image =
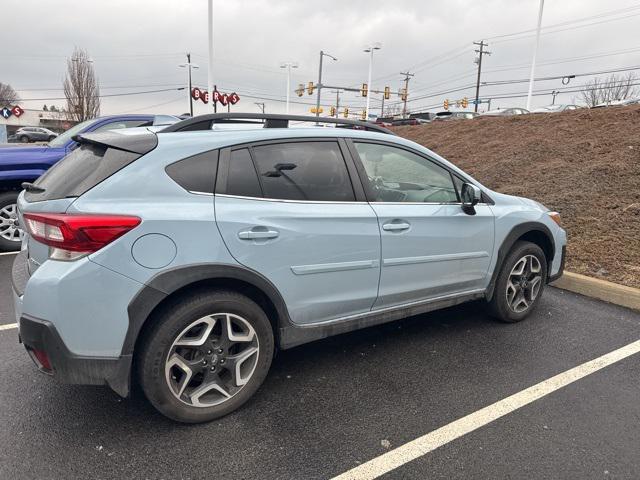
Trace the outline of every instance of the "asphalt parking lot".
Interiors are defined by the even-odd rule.
[[[0,478],[204,478],[283,479],[332,478],[412,440],[533,385],[640,339],[640,314],[549,287],[535,314],[523,323],[512,325],[497,323],[484,314],[478,302],[332,338],[279,353],[265,383],[256,396],[240,410],[211,424],[192,426],[177,425],[156,413],[140,396],[124,401],[106,388],[62,385],[37,372],[17,339],[17,329],[0,329]],[[640,478],[640,354],[634,354],[570,384],[385,474],[382,478]],[[1,256],[0,261],[0,325],[14,323],[11,301],[10,268],[14,256]]]

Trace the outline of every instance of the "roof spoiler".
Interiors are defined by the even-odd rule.
[[[73,140],[81,144],[90,144],[108,147],[142,155],[147,153],[156,148],[158,141],[157,137],[154,133],[149,131],[130,135],[118,133],[115,131],[106,131],[104,132],[79,134],[72,137]]]
[[[159,131],[159,133],[194,131],[204,131],[211,130],[214,124],[263,124],[264,128],[289,128],[289,121],[300,122],[334,124],[338,127],[345,128],[360,129],[393,135],[396,134],[381,126],[367,122],[329,117],[324,117],[278,114],[231,113],[215,113],[201,115],[186,119],[171,125]]]

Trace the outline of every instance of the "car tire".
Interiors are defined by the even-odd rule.
[[[0,193],[0,251],[6,252],[19,250],[21,245],[20,231],[16,226],[12,224],[16,219],[17,211],[17,199],[20,192],[14,191]]]
[[[264,311],[250,298],[232,291],[201,290],[171,302],[152,318],[149,330],[144,332],[136,358],[138,379],[146,397],[159,412],[173,420],[186,423],[198,423],[210,421],[228,414],[239,408],[254,394],[266,377],[274,354],[274,338],[271,324]]]
[[[547,277],[547,259],[542,249],[537,245],[531,242],[519,241],[513,247],[505,259],[497,278],[492,298],[489,304],[490,313],[495,317],[503,322],[514,323],[524,320],[536,307],[542,295]]]
[[[28,136],[24,135],[23,135],[19,137],[19,141],[22,143],[29,143],[30,140]]]

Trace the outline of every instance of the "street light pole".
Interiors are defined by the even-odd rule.
[[[319,115],[322,84],[323,57],[326,56],[330,58],[335,61],[337,61],[337,58],[323,51],[320,51],[319,66],[319,73],[317,87],[316,111],[317,118]]]
[[[192,69],[198,69],[199,67],[198,65],[191,63],[191,54],[187,52],[187,63],[181,64],[178,66],[183,68],[187,68],[188,72],[188,94],[190,114],[193,118],[193,98],[191,93],[192,91]]]
[[[365,116],[367,120],[369,118],[369,114],[370,100],[372,88],[371,81],[372,83],[372,71],[373,55],[375,50],[381,49],[381,44],[377,42],[368,46],[364,50],[365,53],[370,53],[368,75],[368,81],[367,86],[368,90],[366,99]]]
[[[539,43],[543,11],[544,4],[544,0],[540,0],[538,19],[535,44],[530,74],[529,86],[528,91],[526,107],[527,111],[531,109],[531,100],[534,81],[535,68],[537,53],[539,47]]]
[[[293,68],[298,68],[298,62],[285,62],[280,65],[280,68],[286,68],[287,70],[286,96],[286,112],[288,115],[290,108],[290,92],[291,70]]]
[[[208,76],[207,89],[209,100],[209,104],[215,107],[215,103],[213,100],[213,93],[214,89],[213,82],[213,45],[214,41],[213,32],[213,20],[214,14],[213,7],[213,0],[208,0]]]

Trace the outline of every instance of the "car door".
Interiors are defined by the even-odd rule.
[[[477,204],[473,214],[465,213],[461,207],[458,191],[464,181],[434,159],[400,145],[354,140],[352,151],[361,165],[360,172],[373,208],[377,214],[381,236],[381,274],[378,298],[374,308],[384,307],[483,290],[486,286],[494,242],[494,217],[489,204]]]
[[[369,311],[376,300],[380,269],[380,236],[376,215],[366,200],[363,189],[343,141],[332,139],[311,139],[270,142],[226,149],[221,152],[215,199],[215,215],[220,232],[229,251],[239,263],[263,275],[274,284],[285,300],[292,321],[297,324],[307,324],[332,320]]]

